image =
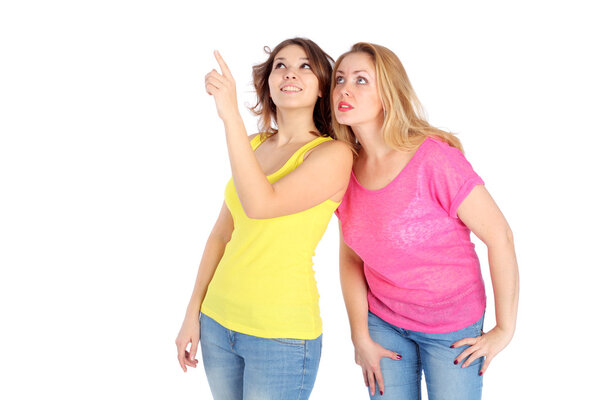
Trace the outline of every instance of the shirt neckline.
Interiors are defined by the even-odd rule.
[[[319,136],[314,139],[308,142],[295,151],[280,168],[275,171],[267,176],[267,178],[274,176],[284,170],[288,165],[290,163],[294,160],[299,152],[317,140],[320,139],[324,138],[323,136]],[[259,142],[255,148],[252,150],[254,151],[268,139],[268,137],[264,139],[265,140],[259,138]]]
[[[354,173],[353,168],[351,172],[351,177],[356,184],[358,188],[368,193],[378,193],[386,190],[390,188],[408,168],[415,164],[422,151],[421,151],[427,141],[434,140],[428,136],[420,145],[408,162],[398,173],[390,182],[381,188],[377,189],[369,189],[363,186],[358,180]]]

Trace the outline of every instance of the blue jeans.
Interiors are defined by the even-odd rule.
[[[460,330],[448,333],[434,334],[412,331],[400,328],[385,321],[369,311],[368,322],[371,339],[387,349],[396,352],[402,356],[402,360],[381,359],[381,369],[386,393],[381,397],[379,386],[376,387],[376,393],[371,399],[415,400],[421,399],[421,375],[424,370],[428,396],[429,400],[480,400],[482,391],[482,377],[479,373],[484,358],[479,358],[465,368],[461,368],[461,364],[455,365],[453,360],[469,346],[450,348],[453,343],[464,338],[481,336],[484,316],[472,325]]]
[[[282,339],[270,339],[248,335],[227,329],[205,314],[201,314],[201,349],[204,367],[214,400],[301,400],[308,399],[315,381],[321,354],[322,337],[311,340],[280,338]]]

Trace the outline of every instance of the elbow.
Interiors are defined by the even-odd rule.
[[[255,198],[248,201],[242,202],[242,207],[247,217],[253,219],[267,219],[287,215],[281,212],[277,203],[273,197],[265,197],[261,198]]]
[[[505,232],[504,235],[504,239],[508,245],[515,247],[514,246],[514,238],[513,233],[509,226],[506,226]]]
[[[255,219],[265,219],[274,217],[273,212],[273,206],[274,204],[273,197],[269,196],[263,196],[256,192],[254,196],[241,196],[239,197],[242,208],[245,214],[248,218]]]
[[[216,244],[218,243],[221,246],[225,246],[230,241],[232,236],[232,232],[212,232],[209,237],[207,241],[211,241]]]
[[[514,249],[514,239],[512,230],[507,225],[505,228],[497,230],[487,237],[486,240],[483,240],[489,249],[505,249],[509,248]]]
[[[263,216],[262,218],[260,213],[257,213],[249,211],[247,212],[246,213],[247,217],[251,219],[264,219],[264,218]]]
[[[263,219],[270,218],[270,216],[264,208],[265,207],[255,206],[243,206],[243,207],[244,212],[248,218],[255,219]]]

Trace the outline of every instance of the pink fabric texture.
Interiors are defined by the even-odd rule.
[[[429,137],[420,146],[405,168],[386,186],[378,190],[369,190],[361,186],[353,173],[343,201],[335,213],[341,222],[343,239],[364,261],[364,271],[368,285],[368,301],[370,311],[389,323],[405,329],[428,333],[445,333],[459,330],[479,320],[484,312],[486,299],[479,261],[470,238],[470,231],[457,216],[457,208],[475,186],[484,184],[460,151],[435,138]]]

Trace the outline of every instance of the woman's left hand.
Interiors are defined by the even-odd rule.
[[[205,87],[208,94],[214,97],[219,117],[224,121],[228,120],[239,115],[236,91],[236,84],[230,70],[218,51],[214,50],[214,55],[221,69],[221,74],[214,69],[205,76]]]
[[[455,359],[455,364],[459,364],[467,357],[466,361],[461,365],[464,369],[477,359],[484,356],[485,358],[480,371],[480,376],[484,373],[494,357],[508,345],[512,337],[512,333],[504,331],[496,325],[493,329],[479,337],[465,338],[454,343],[451,347],[455,348],[467,345],[470,345]]]

